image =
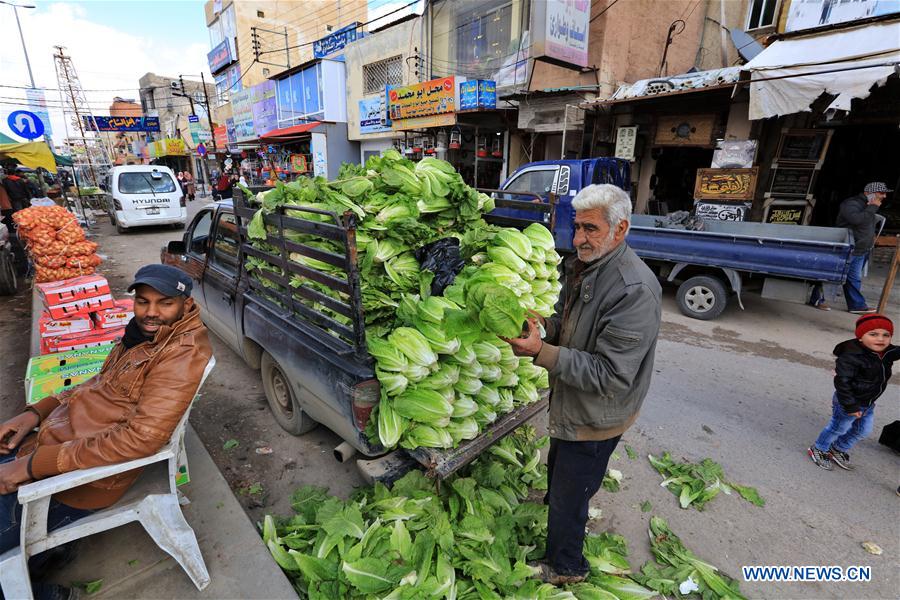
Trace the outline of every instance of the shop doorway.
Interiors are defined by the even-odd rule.
[[[653,192],[650,204],[650,214],[665,214],[680,210],[691,211],[694,205],[694,191],[697,169],[710,167],[714,151],[708,148],[690,147],[678,147],[676,148],[657,148],[652,151],[657,154],[654,174],[651,178],[650,185]]]
[[[867,125],[849,125],[835,128],[819,177],[814,188],[815,205],[811,224],[819,226],[834,226],[841,202],[848,197],[861,193],[867,182],[882,181],[895,191],[891,193],[879,211],[887,220],[885,232],[900,233],[900,196],[896,191],[900,181],[900,128],[895,124],[871,124]]]

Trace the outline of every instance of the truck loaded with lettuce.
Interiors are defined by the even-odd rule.
[[[213,204],[197,215],[183,242],[171,243],[162,260],[182,267],[198,280],[207,325],[261,372],[268,403],[282,428],[298,435],[321,423],[341,436],[350,447],[372,457],[399,447],[444,476],[538,412],[546,404],[547,372],[526,358],[517,358],[503,339],[520,335],[528,309],[549,317],[560,290],[553,237],[545,226],[534,222],[523,231],[486,224],[481,215],[494,209],[492,198],[465,185],[450,164],[430,157],[413,164],[393,150],[360,166],[344,166],[338,180],[304,179],[255,194],[236,194],[235,203]],[[346,447],[335,449],[339,459],[353,452]]]

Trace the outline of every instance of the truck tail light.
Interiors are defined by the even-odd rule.
[[[185,196],[181,196],[179,202],[181,207],[185,207],[186,205],[186,203]]]
[[[113,198],[114,209],[118,211],[122,211],[123,209],[120,200]]]
[[[380,385],[376,378],[359,383],[351,388],[350,393],[352,401],[352,408],[355,424],[360,431],[364,430],[369,420],[373,408],[377,405],[380,400]]]

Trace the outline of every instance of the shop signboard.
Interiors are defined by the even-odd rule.
[[[769,191],[771,193],[786,196],[796,196],[805,197],[810,194],[815,175],[817,171],[813,168],[809,167],[780,167],[773,170],[772,181]]]
[[[809,202],[805,200],[783,199],[774,198],[766,201],[763,220],[765,223],[782,224],[803,225],[808,224],[814,202]]]
[[[732,201],[743,201],[752,200],[755,192],[758,173],[758,167],[746,169],[698,169],[695,182],[694,199],[699,200]]]
[[[733,221],[744,221],[749,213],[752,206],[750,202],[734,203],[722,203],[698,201],[695,205],[695,215],[702,219],[710,220]]]
[[[252,89],[245,89],[234,93],[231,96],[232,107],[236,141],[241,142],[253,140],[257,138],[253,120],[253,111],[251,95]]]
[[[397,130],[451,125],[456,123],[456,92],[455,77],[449,76],[407,86],[398,86],[388,90],[388,115],[392,122],[392,127]]]
[[[232,146],[237,143],[235,124],[233,118],[226,118],[226,131],[227,145]]]
[[[359,31],[360,23],[356,22],[331,33],[327,36],[313,42],[313,52],[315,58],[322,58],[339,51],[343,50],[346,45],[362,37],[362,32]]]
[[[854,0],[850,2],[846,0],[806,0],[790,2],[786,24],[786,31],[788,32],[837,24],[878,16],[895,13],[900,13],[900,3],[895,0]]]
[[[588,66],[588,42],[591,13],[591,0],[545,0],[533,3],[531,30],[534,36],[532,47],[532,56],[536,58],[541,57],[557,62],[583,67]]]
[[[209,67],[212,74],[215,74],[225,67],[233,62],[233,58],[231,53],[230,46],[226,38],[211,51],[207,55]]]
[[[215,144],[218,149],[223,150],[228,144],[228,139],[227,128],[226,124],[221,126],[217,127],[213,130],[213,137]]]
[[[164,139],[153,142],[155,157],[176,156],[184,156],[188,154],[183,140],[178,138],[164,138]]]
[[[305,155],[299,154],[292,154],[290,157],[290,167],[292,172],[297,173],[305,173],[308,169],[308,165],[307,160]]]
[[[637,136],[638,126],[625,126],[617,128],[617,134],[615,152],[615,157],[621,159],[631,161],[635,161],[635,148]]]
[[[381,96],[372,99],[358,100],[359,107],[360,129],[360,134],[369,134],[393,131],[390,125],[385,123],[385,98]]]
[[[253,87],[250,89],[251,95],[253,124],[257,138],[268,132],[278,128],[278,120],[276,100],[276,82],[268,80]]]
[[[496,83],[491,80],[469,80],[460,83],[459,90],[459,105],[458,110],[463,111],[483,109],[496,109]]]
[[[158,117],[130,117],[108,116],[87,115],[82,117],[85,128],[92,131],[109,132],[113,131],[132,132],[160,132],[160,123]]]
[[[44,136],[52,136],[51,122],[49,116],[43,88],[30,88],[25,90],[25,93],[28,101],[29,111],[33,113],[40,119],[44,126]]]
[[[776,162],[807,163],[819,164],[825,157],[833,130],[783,130],[776,154]]]

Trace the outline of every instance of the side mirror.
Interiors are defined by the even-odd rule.
[[[177,255],[184,254],[186,250],[185,242],[180,240],[175,240],[167,243],[166,252],[169,254]]]

